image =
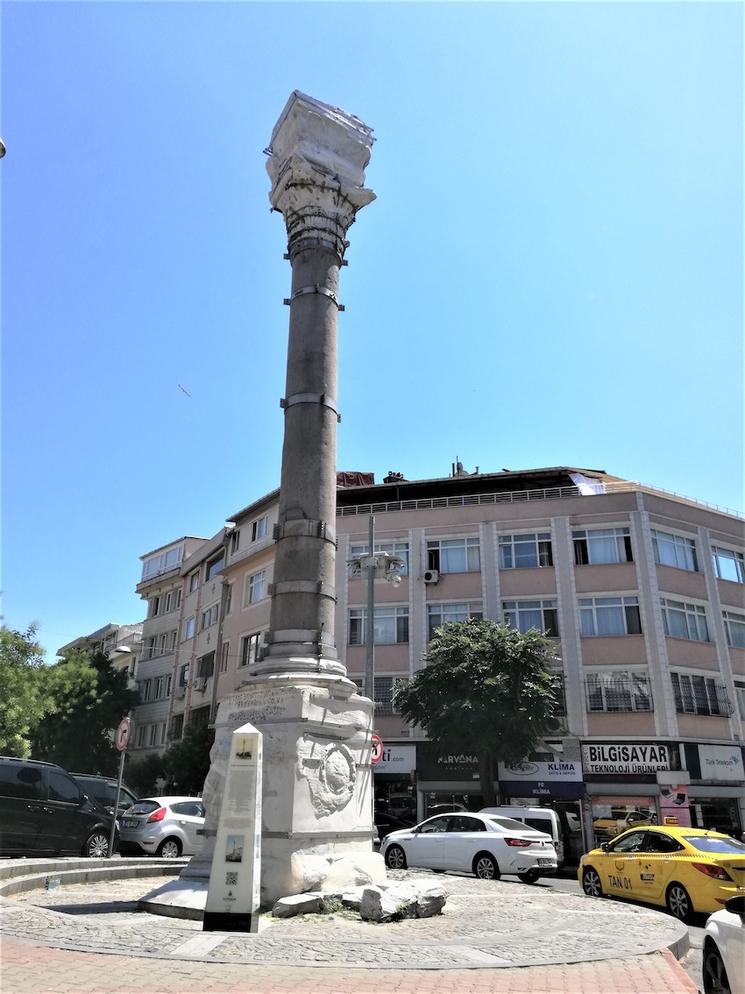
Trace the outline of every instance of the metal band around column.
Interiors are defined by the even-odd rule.
[[[324,584],[322,581],[300,580],[292,580],[269,584],[269,596],[297,593],[310,593],[336,600],[335,588]]]
[[[298,393],[286,398],[281,398],[279,403],[281,408],[285,410],[294,405],[310,403],[315,404],[320,404],[330,409],[336,416],[338,422],[342,421],[336,403],[336,399],[324,393],[320,394],[308,393]]]
[[[273,540],[278,541],[284,538],[295,537],[304,537],[319,538],[336,544],[336,535],[335,528],[326,522],[302,518],[304,519],[291,519],[281,523],[276,523],[273,528]]]
[[[309,294],[319,294],[328,297],[336,305],[337,309],[341,312],[345,311],[345,307],[339,303],[335,293],[328,288],[319,284],[314,284],[299,288],[293,293],[291,298],[285,298],[283,302],[285,305],[289,305],[300,297]]]

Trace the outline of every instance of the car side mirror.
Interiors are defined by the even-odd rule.
[[[609,843],[607,842],[603,842],[600,847],[602,851],[607,852],[609,848]]]
[[[725,907],[728,912],[738,915],[742,918],[745,918],[745,895],[741,895],[729,899],[725,904]]]

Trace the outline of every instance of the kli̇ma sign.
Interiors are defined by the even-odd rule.
[[[628,775],[653,773],[659,770],[670,770],[669,746],[662,744],[621,743],[617,744],[590,745],[586,744],[582,746],[583,763],[585,774],[609,774]]]

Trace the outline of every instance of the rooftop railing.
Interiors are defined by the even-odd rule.
[[[443,497],[427,498],[382,502],[337,507],[337,516],[364,515],[381,513],[511,503],[522,503],[528,501],[541,501],[640,491],[655,496],[668,498],[742,519],[745,518],[743,513],[715,504],[690,498],[674,492],[648,486],[637,482],[629,481],[593,482],[591,493],[576,486],[570,486]]]

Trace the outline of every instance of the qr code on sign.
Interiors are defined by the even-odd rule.
[[[233,886],[237,885],[238,879],[238,872],[227,872],[226,877],[225,884],[228,886]]]

